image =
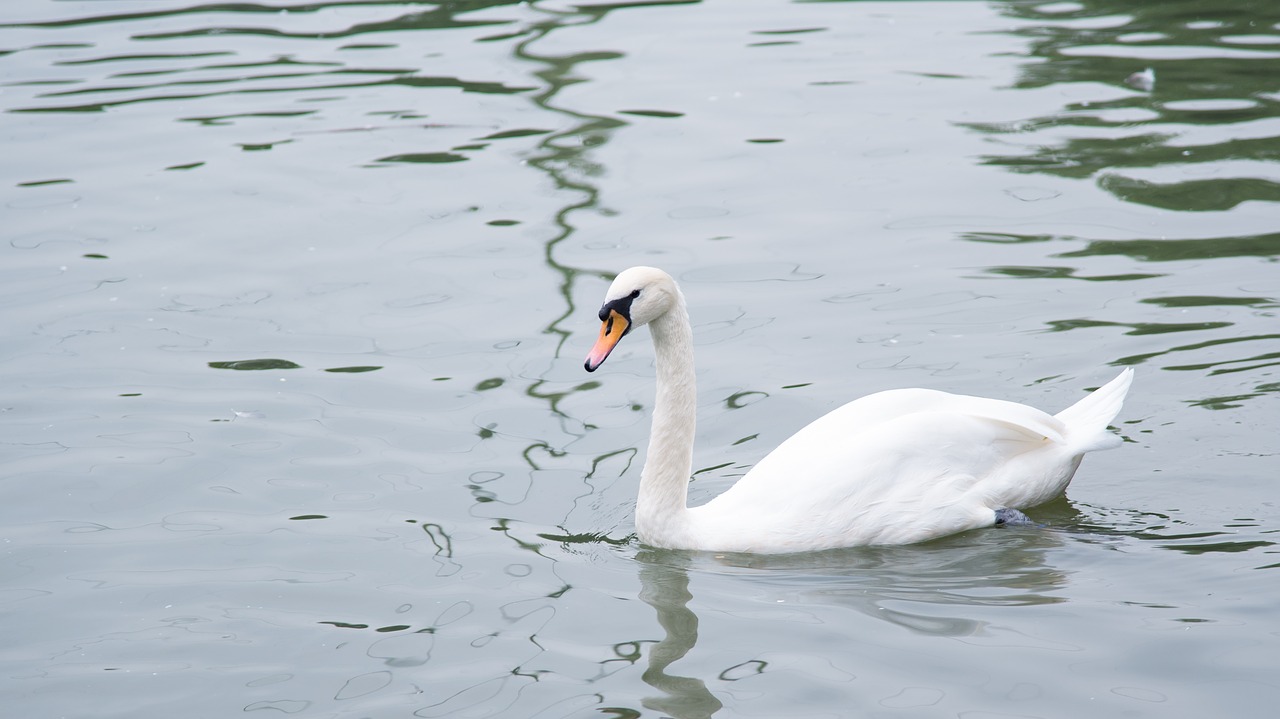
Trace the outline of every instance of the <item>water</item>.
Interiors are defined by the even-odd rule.
[[[267,715],[417,717],[1262,716],[1280,700],[1276,475],[1280,258],[1280,11],[1250,2],[785,3],[775,0],[619,4],[362,2],[264,5],[38,1],[8,4],[0,17],[2,394],[4,703],[13,715],[118,717]],[[1139,377],[1117,425],[1128,443],[1087,459],[1066,498],[1031,512],[1050,530],[983,530],[920,546],[767,558],[650,551],[634,542],[630,519],[652,394],[652,351],[638,332],[593,376],[580,369],[609,274],[636,263],[661,265],[682,280],[695,317],[701,410],[693,500],[712,497],[791,431],[850,397],[896,386],[923,386],[1027,402],[1056,411],[1131,364]]]

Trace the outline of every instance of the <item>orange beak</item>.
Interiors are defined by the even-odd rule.
[[[605,360],[629,328],[629,321],[622,315],[615,310],[610,310],[607,319],[603,322],[598,340],[588,355],[584,364],[585,369],[589,372],[594,372]]]

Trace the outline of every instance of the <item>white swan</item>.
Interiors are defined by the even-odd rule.
[[[1119,445],[1120,439],[1105,429],[1119,411],[1132,379],[1131,369],[1055,416],[1018,403],[919,389],[888,390],[852,401],[809,424],[764,458],[728,490],[700,507],[686,507],[695,429],[696,401],[691,328],[684,298],[675,281],[663,270],[636,266],[621,273],[611,285],[600,313],[602,333],[584,363],[588,372],[598,369],[621,338],[637,327],[649,324],[656,353],[657,387],[650,442],[641,476],[635,522],[639,540],[654,547],[717,551],[781,553],[875,544],[908,544],[971,529],[1027,520],[1017,509],[1044,503],[1064,491],[1086,452]]]

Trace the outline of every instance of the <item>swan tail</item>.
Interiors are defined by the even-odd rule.
[[[1107,431],[1107,427],[1119,412],[1131,384],[1134,372],[1132,368],[1126,368],[1115,378],[1071,406],[1055,415],[1066,426],[1068,435],[1081,453],[1118,446],[1123,441],[1120,437]]]

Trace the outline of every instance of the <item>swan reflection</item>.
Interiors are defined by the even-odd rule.
[[[742,616],[742,597],[749,594],[759,607],[745,610],[755,623],[817,621],[807,609],[842,607],[917,634],[958,638],[982,634],[987,624],[978,608],[1034,606],[1065,601],[1060,592],[1070,575],[1046,564],[1046,554],[1062,547],[1067,535],[1059,529],[983,529],[929,544],[900,547],[867,547],[788,555],[719,554],[645,548],[636,554],[641,585],[640,598],[655,609],[664,636],[649,648],[643,680],[662,694],[643,699],[643,706],[678,719],[709,718],[723,706],[710,687],[742,677],[744,672],[763,673],[769,668],[764,660],[748,659],[692,677],[669,673],[669,668],[694,650],[700,639],[698,614],[690,606],[700,586],[705,588],[703,605],[730,601],[737,610],[725,609],[726,613]],[[722,648],[724,637],[708,633],[701,636],[704,652]],[[1050,505],[1052,515],[1075,511],[1064,501]]]
[[[641,677],[646,683],[664,693],[660,697],[646,697],[642,702],[646,708],[662,712],[678,719],[694,719],[710,717],[722,707],[722,703],[711,693],[701,679],[668,674],[666,670],[673,663],[684,657],[698,641],[698,617],[687,605],[690,600],[688,565],[693,558],[691,553],[660,550],[642,550],[637,557],[642,588],[639,597],[656,610],[658,620],[665,633],[664,637],[649,649],[648,666]]]

